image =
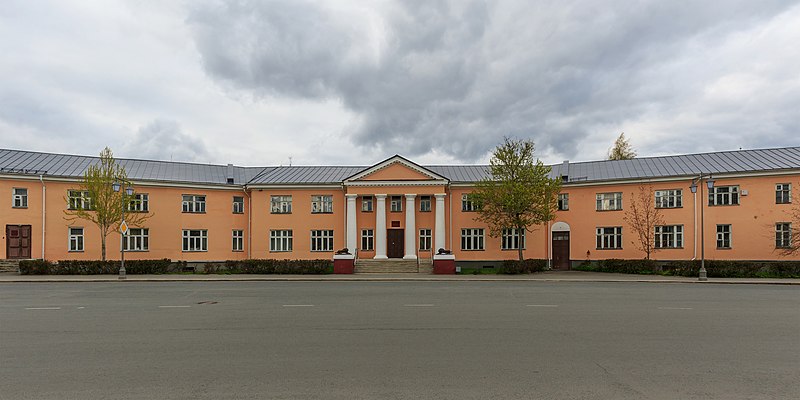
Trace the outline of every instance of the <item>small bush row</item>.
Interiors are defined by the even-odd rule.
[[[19,270],[22,275],[86,275],[109,274],[118,274],[120,267],[120,262],[109,260],[105,261],[95,260],[61,260],[56,263],[44,260],[22,260],[19,265]],[[173,262],[168,259],[156,259],[154,260],[126,260],[125,264],[126,274],[163,274],[181,271],[187,262]]]
[[[247,260],[229,260],[222,263],[206,263],[202,272],[209,274],[228,273],[231,274],[321,274],[332,273],[334,263],[330,260],[287,260],[265,259],[251,259]]]
[[[800,261],[741,261],[719,260],[706,260],[705,265],[708,277],[723,278],[800,278]],[[697,277],[701,264],[700,260],[671,261],[663,262],[651,260],[634,260],[608,259],[594,262],[585,262],[574,269],[586,271],[605,272],[633,274],[656,274],[676,276]]]
[[[547,267],[547,260],[539,259],[526,259],[524,260],[504,260],[498,272],[504,274],[527,274],[544,271]]]

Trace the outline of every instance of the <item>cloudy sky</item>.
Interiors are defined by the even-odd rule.
[[[95,155],[109,145],[117,156],[245,165],[314,164],[366,165],[397,153],[426,164],[487,162],[491,149],[506,136],[534,139],[540,159],[550,162],[602,159],[616,136],[624,131],[640,156],[800,145],[800,2],[762,0],[620,1],[344,1],[174,1],[144,0],[50,1],[10,0],[0,10],[0,148]]]

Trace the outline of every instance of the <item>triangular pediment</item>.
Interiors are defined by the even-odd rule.
[[[431,171],[417,164],[398,155],[395,156],[369,167],[346,179],[345,182],[382,181],[447,181],[446,178]]]

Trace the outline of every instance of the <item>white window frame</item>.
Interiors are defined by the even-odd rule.
[[[16,188],[12,188],[12,208],[28,208],[28,188],[20,188],[14,187]]]
[[[362,196],[361,209],[362,212],[373,212],[373,201],[374,197],[372,196]]]
[[[432,250],[432,230],[428,228],[419,229],[419,250],[423,251],[427,251]]]
[[[791,197],[791,183],[780,183],[776,185],[776,204],[789,204],[792,202]]]
[[[374,229],[361,229],[361,250],[370,251],[374,250]]]
[[[315,214],[320,213],[326,214],[333,213],[333,195],[311,195],[311,213]]]
[[[654,248],[661,249],[668,249],[683,248],[683,225],[659,225],[654,227],[654,243],[653,241]]]
[[[569,209],[569,193],[559,193],[557,199],[557,210],[562,211],[568,211]]]
[[[244,196],[232,196],[232,213],[235,214],[243,214],[244,212]]]
[[[270,209],[272,214],[292,214],[292,195],[270,195]]]
[[[144,252],[149,251],[149,228],[129,228],[128,234],[124,235],[122,241],[125,252]]]
[[[276,230],[270,230],[270,252],[291,252],[293,247],[293,230],[289,229],[278,229]]]
[[[232,232],[232,252],[242,252],[244,249],[244,237],[243,230],[239,229],[233,229]]]
[[[128,205],[128,212],[149,212],[149,194],[145,193],[134,193],[130,198]]]
[[[732,249],[732,224],[716,224],[716,239],[717,249]],[[729,245],[725,246],[726,239],[728,244]]]
[[[615,211],[622,210],[622,192],[609,192],[605,193],[596,193],[596,211]]]
[[[477,211],[477,207],[475,203],[469,199],[469,194],[462,194],[462,198],[461,200],[462,204],[461,211],[464,212],[472,212]]]
[[[398,195],[394,195],[390,196],[390,212],[402,212],[403,210],[403,205],[402,196]]]
[[[655,207],[667,209],[672,208],[682,208],[682,189],[665,189],[661,190],[655,190]]]
[[[622,228],[621,226],[614,227],[596,227],[596,250],[618,250],[622,249],[623,240],[622,235]]]
[[[708,206],[715,206],[740,205],[740,189],[738,185],[727,185],[725,186],[716,186],[709,190]]]
[[[776,248],[782,249],[787,248],[791,248],[792,244],[792,222],[778,222],[775,229],[776,241],[775,239]]]
[[[310,234],[311,243],[310,252],[330,252],[334,250],[334,230],[311,230],[311,236]]]
[[[204,252],[208,251],[208,231],[205,229],[182,229],[182,252]]]
[[[519,250],[520,244],[524,250],[525,248],[525,231],[523,228],[521,231],[521,236],[518,229],[514,228],[504,228],[501,232],[501,250]]]
[[[420,196],[420,212],[431,212],[432,200],[430,195],[422,195],[424,196]]]
[[[68,190],[68,210],[91,210],[91,199],[88,191],[74,190]]]
[[[84,227],[68,227],[68,252],[83,252],[85,248],[85,244]]]
[[[206,213],[206,196],[204,195],[182,194],[182,213]]]
[[[485,249],[484,228],[461,228],[461,251],[481,251]]]

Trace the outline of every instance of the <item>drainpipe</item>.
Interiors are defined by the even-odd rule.
[[[694,225],[693,250],[693,256],[692,261],[696,260],[697,256],[697,192],[693,193],[693,204],[694,218],[694,222],[693,227]]]
[[[251,198],[247,191],[247,185],[243,185],[243,191],[247,199],[248,204],[247,221],[248,243],[247,258],[250,259],[252,258],[251,253],[251,246],[252,240],[251,229],[252,207],[252,203]]]
[[[453,214],[452,201],[452,190],[448,187],[445,193],[448,193],[449,209],[449,224],[446,224],[446,227],[450,229],[447,230],[449,231],[448,248],[452,253],[454,250],[452,244],[453,229],[452,212]]]
[[[45,248],[46,240],[45,242],[46,232],[46,187],[43,180],[43,175],[40,174],[39,176],[42,187],[42,231],[41,235],[42,239],[41,257],[43,261],[45,258]]]
[[[552,269],[552,242],[551,221],[547,221],[546,226],[546,233],[545,237],[546,243],[546,249],[548,264],[548,269]]]

